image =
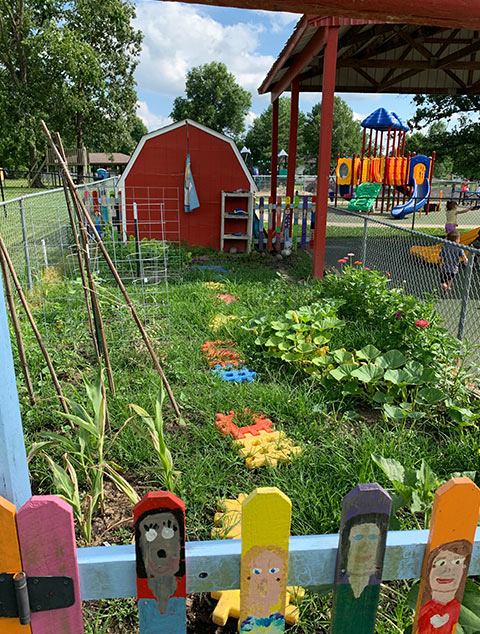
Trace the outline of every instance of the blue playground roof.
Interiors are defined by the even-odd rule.
[[[408,131],[409,129],[408,125],[395,113],[387,110],[383,108],[379,108],[364,119],[361,123],[361,127],[383,131],[388,130],[389,128]]]

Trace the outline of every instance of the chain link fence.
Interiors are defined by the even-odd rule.
[[[63,188],[44,192],[38,192],[0,203],[0,231],[17,274],[47,345],[57,345],[62,334],[62,346],[68,341],[69,348],[79,352],[91,347],[79,261]],[[122,222],[122,198],[116,187],[117,177],[76,186],[110,256],[152,338],[159,340],[169,340],[170,332],[168,278],[178,278],[182,269],[180,244],[167,241],[164,203],[149,201],[149,228],[156,238],[136,236],[133,225],[125,232]],[[103,318],[109,325],[106,331],[108,346],[116,349],[125,345],[136,346],[140,340],[140,335],[108,266],[90,229],[87,235],[89,264],[94,276]],[[26,338],[31,337],[23,311],[19,310]]]
[[[471,245],[478,235],[480,228],[461,234],[471,244],[460,244],[468,258],[468,262],[462,262],[452,280],[450,289],[442,289],[442,247],[451,248],[453,243],[445,239],[443,216],[437,213],[406,218],[398,222],[389,221],[387,216],[380,218],[339,208],[329,207],[327,224],[326,267],[339,269],[342,265],[338,261],[351,253],[350,261],[361,261],[363,266],[385,272],[391,280],[392,286],[404,288],[405,292],[421,299],[432,297],[446,327],[452,335],[475,345],[480,344],[480,324],[478,312],[480,308],[480,250]],[[415,231],[410,227],[415,221]]]

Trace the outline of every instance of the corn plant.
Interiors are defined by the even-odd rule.
[[[165,487],[168,491],[174,491],[175,483],[175,477],[180,473],[173,470],[173,460],[170,452],[166,445],[163,430],[164,423],[162,410],[165,397],[165,393],[162,385],[158,398],[155,400],[155,415],[151,416],[148,412],[138,405],[132,404],[130,406],[136,414],[140,417],[144,424],[145,428],[135,425],[137,432],[142,436],[150,439],[161,466],[162,474]]]
[[[92,414],[81,404],[75,401],[68,400],[71,412],[69,415],[58,412],[71,423],[63,428],[64,433],[44,432],[39,435],[43,439],[34,445],[30,451],[29,460],[40,451],[45,455],[53,475],[55,489],[62,498],[72,506],[76,520],[87,543],[91,541],[91,529],[92,519],[96,512],[104,507],[105,496],[104,481],[106,475],[120,491],[126,495],[134,505],[140,498],[131,485],[120,475],[118,466],[106,458],[120,432],[130,419],[127,420],[111,441],[107,444],[106,424],[107,406],[103,383],[103,373],[101,369],[93,385],[85,382],[86,395],[94,414]],[[57,464],[46,452],[54,446],[61,447],[64,452],[64,467]],[[80,493],[79,481],[85,490],[83,497]]]

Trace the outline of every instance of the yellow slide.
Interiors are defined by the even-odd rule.
[[[420,258],[426,262],[434,264],[438,263],[442,245],[441,243],[429,247],[421,246],[414,246],[410,248],[410,254]],[[477,228],[460,235],[460,244],[467,245],[471,244],[479,235],[480,228]]]

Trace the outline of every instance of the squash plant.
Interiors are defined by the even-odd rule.
[[[312,374],[324,365],[322,358],[326,356],[329,350],[329,343],[334,330],[343,326],[344,322],[337,317],[337,310],[340,302],[331,303],[324,302],[302,307],[297,310],[290,310],[279,320],[269,320],[265,314],[256,315],[249,323],[248,329],[253,331],[256,336],[255,344],[267,349],[272,356],[279,358],[286,362],[301,366],[305,372]]]

